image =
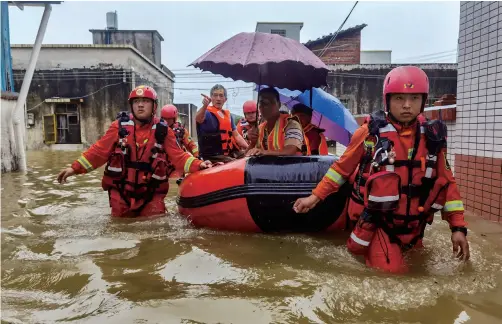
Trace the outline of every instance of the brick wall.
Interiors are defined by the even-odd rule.
[[[334,41],[321,57],[321,59],[326,65],[345,64],[360,64],[360,56],[361,32],[357,31],[349,35],[338,38]],[[313,53],[319,56],[322,51],[326,46],[327,42],[321,43],[311,47],[309,47]]]
[[[502,222],[502,206],[501,202],[502,190],[502,2],[461,2],[460,15],[457,94],[457,115],[454,146],[455,156],[455,173],[466,209],[469,212],[487,219]]]

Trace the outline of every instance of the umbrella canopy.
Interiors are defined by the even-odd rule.
[[[309,107],[313,108],[313,115],[311,123],[321,128],[325,129],[324,135],[330,139],[347,146],[352,135],[359,126],[349,110],[344,107],[340,100],[321,89],[317,88],[313,88],[312,106],[310,102],[310,90],[302,92],[276,88],[279,93],[281,98],[281,102],[285,104],[290,110],[296,103],[301,103]],[[260,87],[264,88],[265,86]]]
[[[328,68],[320,59],[301,43],[295,40],[273,34],[256,32],[252,33],[244,32],[236,35],[216,46],[189,65],[207,71],[237,80],[259,84],[264,84],[281,88],[300,90],[305,90],[326,85],[326,80],[328,72]]]

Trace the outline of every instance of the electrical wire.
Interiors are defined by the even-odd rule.
[[[122,84],[124,82],[120,82],[118,83],[110,84],[103,87],[93,92],[83,96],[78,97],[74,97],[66,98],[64,99],[80,99],[88,97],[93,95],[102,90],[111,86]],[[46,99],[44,99],[44,100],[35,106],[31,108],[26,110],[26,111],[30,111],[33,110],[38,107],[44,103]],[[48,97],[47,99],[49,99]]]
[[[345,19],[342,23],[337,31],[332,37],[326,45],[323,50],[318,56],[321,57],[324,55],[327,50],[331,45],[336,38],[336,37],[339,33],[350,16],[352,12],[358,3],[358,1],[356,1],[354,5]]]

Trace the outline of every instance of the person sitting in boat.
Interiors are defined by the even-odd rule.
[[[162,107],[161,114],[161,118],[164,119],[174,132],[176,136],[177,141],[180,147],[186,152],[191,153],[194,157],[199,158],[199,151],[197,145],[191,138],[188,132],[184,127],[178,120],[178,110],[176,106],[171,104],[169,104]]]
[[[421,247],[426,225],[432,223],[435,212],[441,210],[442,218],[449,223],[454,255],[464,260],[469,260],[469,245],[466,237],[467,231],[462,200],[447,158],[446,145],[447,130],[443,122],[438,120],[427,121],[422,114],[429,91],[429,79],[424,71],[415,66],[401,66],[390,71],[384,80],[383,89],[384,111],[374,112],[354,134],[344,154],[328,170],[324,177],[309,197],[298,199],[292,208],[298,213],[305,213],[315,207],[317,203],[340,189],[348,179],[353,187],[348,209],[349,216],[355,226],[346,244],[351,253],[364,255],[368,266],[396,273],[406,272],[408,267],[403,257],[403,252],[413,248]]]
[[[244,138],[249,145],[254,145],[258,137],[258,121],[257,106],[256,102],[252,100],[247,100],[249,101],[244,102],[243,107],[244,118],[240,119],[237,125],[237,130],[240,135]]]
[[[281,114],[279,110],[281,106],[280,98],[279,94],[275,88],[265,88],[260,91],[258,96],[259,100],[259,109],[265,121],[259,125],[258,141],[255,146],[246,153],[247,156],[266,155],[286,156],[293,155],[301,155],[301,151],[304,139],[303,131],[300,123],[297,117]]]
[[[303,104],[299,103],[292,107],[291,111],[292,115],[298,117],[303,128],[304,134],[304,144],[302,148],[302,153],[309,156],[312,155],[328,155],[328,148],[326,139],[323,133],[325,130],[318,127],[312,124],[311,122],[313,110],[309,107]]]
[[[112,217],[131,217],[161,215],[166,213],[164,200],[169,189],[169,176],[174,169],[183,169],[186,173],[193,172],[211,167],[211,161],[201,161],[180,149],[173,131],[164,120],[155,117],[158,103],[157,94],[154,89],[148,86],[138,86],[131,91],[128,100],[132,114],[125,111],[119,114],[117,120],[113,122],[105,134],[76,160],[71,166],[62,170],[56,179],[60,183],[66,182],[67,178],[75,174],[84,174],[96,169],[107,163],[102,181],[102,189],[108,191]]]
[[[205,159],[215,162],[228,162],[233,160],[232,155],[237,151],[248,149],[248,144],[237,131],[234,121],[229,111],[222,108],[227,99],[227,90],[221,85],[218,84],[213,86],[210,92],[210,97],[203,94],[202,107],[197,111],[196,116],[197,131],[199,146],[200,156]]]

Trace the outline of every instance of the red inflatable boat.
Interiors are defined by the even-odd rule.
[[[252,232],[316,232],[343,229],[347,226],[346,203],[351,190],[347,182],[338,193],[331,195],[306,214],[296,214],[292,208],[297,198],[309,196],[331,165],[338,158],[334,156],[290,156],[284,157],[262,156],[241,159],[219,166],[188,175],[180,184],[177,201],[180,213],[186,217],[196,226],[224,230]]]

